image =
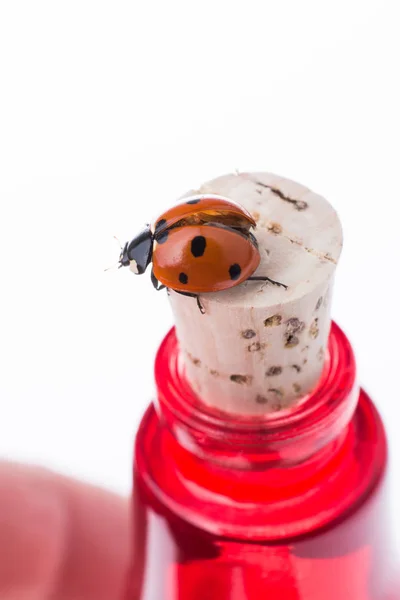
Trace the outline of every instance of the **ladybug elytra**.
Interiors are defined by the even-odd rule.
[[[251,230],[256,227],[256,223],[250,213],[238,204],[221,196],[211,195],[191,196],[162,214],[153,225],[149,226],[124,246],[119,259],[119,266],[129,266],[134,273],[141,274],[145,272],[148,266],[152,262],[152,281],[156,290],[168,288],[185,295],[196,297],[200,310],[204,312],[198,298],[201,293],[221,291],[235,286],[248,279],[267,281],[280,286],[287,287],[266,277],[252,277],[260,262],[260,257],[257,241]]]

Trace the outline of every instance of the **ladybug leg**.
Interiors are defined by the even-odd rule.
[[[198,294],[187,292],[175,290],[173,290],[177,293],[184,296],[191,297],[196,299],[197,305],[201,313],[201,314],[205,314],[205,310],[201,303],[200,298],[200,297]]]
[[[151,274],[151,280],[154,287],[157,291],[159,291],[165,288],[167,286],[160,284],[160,283],[157,279],[154,274],[154,272],[152,269]]]
[[[288,286],[284,284],[271,279],[269,277],[263,276],[255,276],[253,277],[249,277],[248,280],[253,281],[267,281],[274,285],[275,285],[288,289]]]
[[[205,314],[206,311],[205,310],[202,304],[201,305],[200,297],[199,295],[195,295],[196,299],[197,305],[201,313],[201,314]]]

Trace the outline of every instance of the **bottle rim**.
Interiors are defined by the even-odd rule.
[[[383,424],[371,400],[355,383],[355,361],[349,342],[337,325],[332,325],[324,373],[314,392],[289,413],[264,420],[218,414],[203,405],[190,389],[180,363],[178,343],[173,329],[166,337],[156,358],[156,378],[159,399],[149,409],[144,417],[136,439],[135,469],[149,493],[176,518],[180,517],[208,533],[231,539],[277,541],[307,536],[349,515],[368,497],[381,479],[386,467],[387,447]]]
[[[215,451],[219,441],[225,448],[227,443],[234,449],[246,448],[259,449],[262,453],[282,451],[286,454],[308,438],[312,438],[314,451],[316,451],[340,433],[351,419],[356,407],[359,391],[356,381],[356,367],[354,354],[348,339],[334,322],[331,328],[323,371],[319,381],[313,391],[302,398],[297,405],[281,411],[260,416],[247,416],[224,413],[204,404],[191,388],[185,376],[184,366],[179,351],[179,346],[174,327],[167,335],[161,345],[155,360],[155,377],[157,389],[157,405],[159,413],[174,430],[184,428],[186,436],[190,438],[192,443],[203,446],[204,451],[208,445]]]

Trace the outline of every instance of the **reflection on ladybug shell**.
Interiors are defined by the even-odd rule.
[[[184,221],[187,224],[199,224],[202,222],[214,221],[223,223],[230,226],[238,226],[244,229],[249,229],[256,226],[256,222],[248,211],[237,203],[218,195],[199,195],[186,198],[180,203],[174,206],[159,216],[157,220],[151,227],[152,231],[158,234],[174,225],[180,221]]]
[[[154,274],[158,281],[167,287],[179,291],[195,293],[215,292],[231,288],[243,282],[253,274],[260,262],[260,257],[255,238],[251,235],[241,233],[221,224],[210,223],[203,225],[186,225],[182,227],[176,227],[164,232],[155,245],[153,253],[153,264]]]

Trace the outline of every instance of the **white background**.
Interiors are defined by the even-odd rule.
[[[358,359],[360,379],[371,393],[385,418],[393,457],[400,460],[400,362],[399,255],[399,159],[400,119],[398,2],[381,0],[205,1],[33,1],[3,0],[0,5],[0,262],[1,301],[0,456],[39,463],[128,493],[130,487],[133,434],[152,393],[152,366],[155,349],[172,322],[166,296],[154,292],[148,277],[136,278],[127,271],[103,273],[103,269],[116,261],[119,251],[113,235],[125,240],[186,190],[207,179],[234,170],[269,170],[297,180],[326,196],[341,214],[346,243],[337,275],[333,315],[352,340]],[[398,478],[394,493],[400,495]]]

